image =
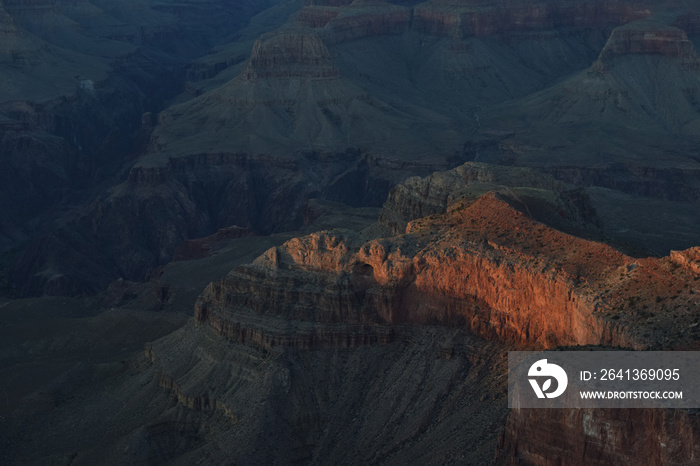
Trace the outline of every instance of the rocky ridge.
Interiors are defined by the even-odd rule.
[[[431,34],[462,37],[473,36],[481,37],[506,32],[541,30],[562,27],[589,27],[604,24],[623,24],[632,20],[644,18],[652,13],[646,4],[634,5],[621,2],[545,2],[525,3],[508,0],[488,3],[464,1],[445,1],[440,0],[422,3],[414,8],[414,22],[418,30]]]
[[[642,349],[663,342],[680,341],[693,320],[693,270],[675,269],[671,259],[632,259],[607,246],[567,235],[540,224],[497,194],[487,194],[470,204],[453,205],[449,213],[410,222],[405,235],[365,242],[341,232],[326,232],[289,241],[283,246],[269,251],[254,264],[237,269],[220,283],[211,285],[196,305],[196,321],[209,323],[224,336],[243,342],[247,322],[271,312],[281,322],[304,322],[362,324],[425,324],[436,323],[467,328],[481,336],[536,347],[597,344]],[[680,311],[685,317],[671,315]]]
[[[600,60],[605,61],[617,55],[642,54],[655,54],[675,58],[680,58],[695,61],[699,58],[693,44],[688,38],[686,32],[678,28],[658,26],[642,27],[643,23],[631,23],[622,27],[615,28],[612,33],[601,53]]]
[[[341,350],[347,355],[391,352],[399,346],[432,348],[436,340],[422,341],[414,332],[431,328],[438,342],[451,332],[477,339],[465,345],[458,337],[437,348],[438,359],[454,362],[472,358],[482,345],[504,345],[495,351],[504,356],[507,349],[536,349],[590,345],[623,349],[688,349],[696,347],[700,276],[697,247],[661,258],[632,258],[606,245],[568,235],[536,220],[528,213],[528,202],[516,199],[513,192],[478,191],[509,179],[513,170],[490,171],[481,164],[468,164],[458,169],[403,183],[384,207],[384,212],[406,215],[405,232],[394,236],[374,238],[370,230],[358,233],[335,229],[295,238],[266,252],[252,263],[234,268],[225,279],[211,283],[196,302],[194,326],[183,331],[187,334],[156,342],[152,359],[167,387],[178,387],[178,397],[189,406],[226,406],[226,412],[236,412],[237,398],[227,392],[214,402],[206,392],[195,373],[213,363],[200,355],[189,362],[167,363],[157,354],[170,354],[173,342],[212,338],[219,342],[229,341],[237,351],[247,348],[287,360],[300,353],[320,360]],[[693,442],[699,425],[695,414],[683,411],[652,412],[636,410],[559,410],[555,414],[513,409],[495,444],[488,440],[496,464],[552,464],[564,459],[573,463],[608,464],[612,461],[633,462],[652,457],[664,464],[684,464],[700,447]],[[497,364],[467,382],[488,388],[504,404],[503,369]],[[327,459],[324,441],[307,439],[310,464]],[[635,422],[659,433],[651,446],[634,432]],[[541,178],[540,191],[561,192],[562,183]],[[523,187],[512,186],[510,190],[522,193],[529,182],[527,169],[515,169]],[[324,433],[329,426],[321,417],[303,428]],[[381,461],[391,463],[403,455],[398,449]],[[447,420],[439,417],[429,422],[439,431]],[[305,368],[293,380],[310,376]],[[416,219],[417,212],[436,212]],[[327,384],[318,381],[315,391]]]
[[[647,20],[633,22],[614,28],[598,56],[590,67],[547,89],[497,108],[484,125],[484,133],[495,134],[506,128],[508,132],[498,143],[501,154],[494,152],[490,155],[513,164],[540,167],[562,180],[582,185],[604,186],[643,196],[662,197],[671,200],[698,199],[697,160],[681,146],[694,143],[699,134],[696,129],[698,117],[694,90],[699,80],[697,51],[685,32],[667,24]],[[676,148],[664,147],[665,135],[674,135]],[[598,139],[589,137],[593,133],[605,134],[604,144],[599,144]],[[616,154],[614,163],[605,154]],[[674,111],[665,110],[671,101]]]
[[[591,236],[599,232],[601,226],[590,200],[584,191],[562,182],[549,175],[532,168],[495,166],[476,162],[468,162],[452,170],[443,172],[436,172],[426,178],[414,177],[408,179],[391,190],[379,216],[379,222],[388,227],[393,234],[399,234],[404,232],[409,221],[444,212],[450,204],[460,199],[474,200],[487,192],[497,192],[526,211],[533,218],[565,232],[576,233],[580,236]]]

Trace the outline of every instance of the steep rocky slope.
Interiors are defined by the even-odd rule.
[[[239,252],[215,248],[216,237],[200,241],[215,249],[204,257],[170,263],[148,285],[117,281],[101,299],[114,309],[96,315],[74,309],[78,300],[50,301],[56,309],[68,308],[81,316],[81,327],[65,318],[49,322],[67,330],[57,335],[46,328],[21,346],[16,339],[42,300],[0,303],[11,345],[0,355],[0,361],[28,393],[10,389],[11,404],[0,405],[1,461],[94,463],[217,464],[234,461],[249,464],[289,463],[310,464],[491,464],[570,464],[643,463],[651,457],[663,464],[690,464],[697,453],[697,414],[685,411],[543,410],[506,410],[507,350],[553,348],[563,345],[606,345],[620,348],[697,349],[699,248],[677,251],[664,258],[633,258],[609,246],[561,232],[534,218],[594,230],[601,227],[585,196],[571,203],[566,185],[528,169],[470,163],[451,171],[408,181],[394,189],[381,214],[393,221],[354,230],[332,229],[290,239],[249,237],[222,240]],[[171,334],[150,343],[136,356],[112,348],[132,349],[143,335],[160,335],[183,317],[167,313],[180,308],[213,278],[194,306],[194,319]],[[31,379],[20,362],[24,352],[35,352],[35,358],[58,374],[51,382]],[[86,363],[78,356],[61,360],[74,346],[91,354]],[[229,266],[246,262],[270,245],[265,254],[217,279]],[[640,434],[639,427],[654,432],[654,438]]]
[[[409,221],[434,214],[443,213],[450,204],[460,199],[474,200],[487,192],[496,192],[508,198],[533,218],[559,230],[584,236],[593,236],[600,235],[602,226],[595,209],[586,193],[581,189],[572,187],[542,172],[528,168],[497,166],[474,162],[468,162],[452,170],[444,172],[436,172],[427,178],[412,177],[391,190],[379,216],[379,221],[390,229],[393,234],[399,234],[404,232]]]
[[[5,346],[0,348],[5,402],[0,401],[0,462],[142,463],[347,464],[562,464],[692,464],[700,451],[696,412],[564,410],[553,413],[505,409],[506,351],[585,345],[642,349],[697,349],[700,222],[698,215],[698,10],[691,2],[354,1],[254,2],[120,0],[66,2],[17,0],[0,5],[0,145],[0,250],[30,240],[18,262],[3,254],[0,285],[11,279],[19,294],[89,295],[112,285],[95,300],[0,301]],[[377,224],[361,232],[329,230],[292,239],[220,278],[226,270],[283,239],[249,236],[293,229],[335,210],[342,218],[348,206],[380,206],[387,196]],[[176,328],[137,356],[130,351]],[[194,321],[166,313],[194,309]],[[218,243],[238,240],[235,255]],[[34,334],[30,317],[45,323]]]
[[[349,464],[372,462],[395,464],[420,460],[432,464],[469,462],[507,464],[598,464],[641,462],[654,457],[662,464],[688,464],[697,453],[697,415],[683,411],[560,410],[554,413],[513,409],[503,422],[505,362],[506,350],[585,345],[622,348],[687,349],[697,346],[698,248],[671,253],[670,257],[635,259],[604,245],[559,232],[531,218],[524,203],[494,192],[452,199],[440,210],[424,188],[436,184],[436,176],[407,182],[384,209],[413,212],[422,199],[435,214],[410,221],[402,235],[372,239],[370,230],[360,233],[334,229],[290,240],[209,285],[195,306],[195,324],[146,348],[159,374],[160,385],[176,394],[182,409],[216,413],[233,418],[241,430],[221,432],[235,447],[202,446],[197,452],[257,463],[293,454],[302,463],[321,464],[348,448],[356,453],[342,459]],[[398,353],[432,361],[420,371],[425,374],[454,363],[466,370],[434,404],[416,396],[404,406],[413,388],[441,389],[445,376],[431,375],[429,381],[409,381],[396,372],[404,363],[393,359]],[[334,404],[345,407],[351,399],[353,416],[340,433],[325,401],[326,390],[350,383],[357,357],[365,361],[359,399],[347,392],[335,392]],[[395,422],[416,425],[399,414],[423,410],[426,404],[440,408],[427,418],[409,440]],[[459,416],[467,415],[486,435],[477,439],[472,430],[456,426],[446,407]],[[384,418],[388,411],[375,405],[385,396],[398,397],[389,411],[400,417]],[[274,364],[252,359],[242,358],[241,352],[271,355]],[[640,424],[654,432],[654,443],[636,433]],[[479,164],[462,167],[461,173],[488,173]],[[371,396],[380,380],[399,381]],[[275,432],[279,442],[256,436],[250,432]],[[444,442],[426,443],[448,431],[452,448]],[[496,444],[490,425],[505,422]],[[473,396],[454,401],[466,391],[482,394],[478,403]],[[275,402],[257,401],[266,395],[275,386]],[[481,447],[465,451],[464,446],[476,441]],[[258,370],[277,367],[262,378]],[[475,182],[461,178],[463,187]],[[489,408],[487,416],[477,406]]]
[[[440,323],[465,327],[482,336],[538,347],[598,344],[640,349],[670,341],[679,344],[694,318],[693,267],[679,265],[683,259],[692,264],[693,250],[662,259],[632,259],[607,246],[560,233],[532,220],[527,213],[514,208],[505,197],[490,193],[468,205],[457,203],[448,214],[411,221],[404,236],[365,242],[352,235],[330,231],[296,239],[266,253],[255,264],[237,269],[226,279],[209,287],[195,309],[196,321],[207,322],[222,335],[240,342],[252,341],[269,348],[277,345],[307,348],[364,343],[389,340],[387,324],[419,324]],[[266,331],[266,323],[289,328],[296,320],[318,324],[298,331],[300,341],[290,341],[274,326]],[[348,335],[334,329],[334,322],[356,325]]]

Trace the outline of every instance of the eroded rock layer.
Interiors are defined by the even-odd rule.
[[[146,348],[161,385],[174,393],[182,407],[199,412],[220,413],[247,425],[230,438],[235,442],[256,432],[249,416],[265,403],[245,401],[270,395],[285,400],[267,419],[285,419],[302,404],[309,415],[294,418],[289,435],[306,447],[260,441],[270,446],[270,456],[284,455],[287,448],[305,452],[303,462],[319,465],[343,450],[327,444],[334,431],[353,442],[372,444],[364,437],[367,427],[384,441],[370,461],[396,465],[432,451],[425,464],[442,464],[451,457],[500,464],[586,464],[635,463],[651,457],[660,464],[685,464],[697,454],[698,416],[688,411],[598,410],[512,410],[505,421],[497,409],[487,416],[475,406],[505,406],[507,350],[512,349],[541,349],[589,345],[630,349],[691,349],[698,346],[698,248],[672,252],[667,258],[633,258],[607,245],[562,232],[534,218],[533,212],[548,223],[560,216],[572,224],[596,225],[598,219],[584,194],[575,203],[563,183],[524,168],[495,168],[472,162],[457,169],[423,178],[413,178],[393,190],[383,210],[384,223],[358,233],[337,229],[294,238],[265,252],[252,263],[235,268],[223,279],[210,284],[196,302],[194,324]],[[338,429],[325,416],[325,403],[299,399],[299,386],[321,398],[349,368],[345,363],[360,357],[369,365],[360,380],[370,388],[387,379],[377,373],[400,372],[402,365],[378,363],[413,354],[420,359],[429,349],[437,363],[424,363],[423,373],[461,368],[463,374],[440,399],[449,400],[463,389],[482,394],[478,402],[469,397],[460,403],[446,401],[456,413],[474,412],[484,427],[502,421],[497,441],[485,432],[480,438],[482,450],[468,452],[440,441],[428,447],[429,433],[418,434],[409,447],[392,420],[383,420],[385,428],[368,427],[384,415],[374,409],[373,398],[354,402],[351,427]],[[454,429],[451,417],[442,412],[423,420],[419,431],[447,432],[461,445],[472,441],[475,432]],[[423,398],[414,403],[386,388],[409,411],[425,409]],[[345,459],[350,464],[369,460],[362,454]],[[443,387],[444,377],[437,377],[425,386]],[[376,237],[381,230],[395,229],[396,236]],[[336,401],[344,406],[350,396],[344,392]],[[258,354],[255,364],[241,353]],[[482,448],[497,452],[485,459]],[[243,446],[233,458],[251,450]]]
[[[266,77],[293,77],[330,78],[339,76],[338,70],[332,65],[330,54],[324,43],[317,35],[311,34],[288,33],[275,35],[269,39],[256,41],[243,77],[248,80],[253,80]]]
[[[483,336],[538,347],[597,344],[643,349],[672,336],[677,338],[694,317],[686,314],[693,302],[693,270],[677,269],[670,259],[634,259],[602,244],[583,240],[546,227],[514,207],[502,196],[488,193],[471,204],[454,203],[448,213],[409,222],[405,235],[364,242],[353,234],[331,231],[295,239],[271,250],[251,265],[236,269],[222,282],[210,285],[197,304],[196,317],[200,323],[208,322],[223,335],[243,342],[243,328],[257,325],[258,316],[268,315],[293,322],[364,324],[423,324],[436,323],[467,328]],[[687,315],[675,318],[673,314],[680,312]]]

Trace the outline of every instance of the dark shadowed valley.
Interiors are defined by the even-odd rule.
[[[508,409],[508,351],[549,350],[700,351],[700,5],[690,1],[510,0],[5,0],[0,3],[0,464],[347,465],[605,465],[620,464],[689,465],[700,462],[700,417],[696,409]]]

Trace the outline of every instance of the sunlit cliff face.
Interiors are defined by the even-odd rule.
[[[370,324],[435,323],[464,326],[481,335],[530,346],[549,348],[564,345],[599,345],[644,348],[672,338],[678,344],[682,329],[692,321],[695,250],[677,252],[669,259],[633,259],[608,246],[561,233],[535,221],[500,197],[489,193],[470,205],[455,205],[449,213],[410,222],[405,235],[363,243],[353,234],[331,231],[294,239],[260,257],[253,265],[234,270],[229,278],[210,286],[197,305],[196,317],[201,324],[210,319],[221,333],[227,320],[245,329],[247,317],[238,316],[237,309],[251,309],[260,314],[269,314],[320,323]]]

